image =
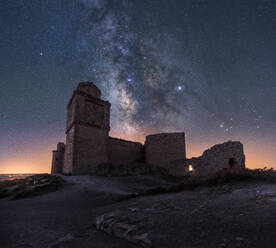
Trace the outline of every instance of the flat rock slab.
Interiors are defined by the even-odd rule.
[[[125,239],[135,244],[137,244],[143,247],[148,248],[152,247],[152,243],[148,236],[148,234],[145,229],[144,225],[130,218],[125,216],[122,212],[117,211],[102,215],[96,218],[95,225],[97,229],[105,232],[113,236]]]

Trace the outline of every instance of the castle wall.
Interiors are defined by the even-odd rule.
[[[237,141],[229,141],[222,144],[218,144],[205,151],[204,151],[203,155],[197,158],[192,158],[186,161],[186,165],[185,169],[188,173],[188,165],[192,165],[194,171],[191,173],[195,173],[198,175],[207,175],[215,172],[221,170],[235,168],[245,168],[245,157],[242,143]]]
[[[144,160],[143,146],[141,143],[128,141],[120,139],[109,137],[108,142],[108,161],[113,163],[117,163],[128,164],[138,162],[143,162]]]
[[[78,174],[85,173],[94,173],[98,164],[110,162],[113,163],[130,164],[138,162],[145,162],[148,164],[156,165],[165,167],[171,175],[178,176],[183,176],[192,173],[199,175],[206,175],[220,170],[232,168],[245,168],[245,157],[242,143],[231,141],[216,145],[205,151],[201,156],[196,158],[186,159],[185,135],[183,132],[179,133],[165,133],[148,135],[144,146],[140,143],[109,137],[110,123],[110,103],[101,99],[101,91],[92,83],[80,83],[74,92],[67,106],[66,146],[62,143],[58,143],[57,150],[53,151],[52,169],[52,173]],[[191,166],[192,171],[188,170]]]
[[[182,131],[182,133],[164,133],[160,134],[150,135],[146,137],[145,148],[145,153],[146,163],[167,167],[172,161],[176,160],[185,159],[186,157],[185,139],[185,135]]]
[[[72,173],[76,174],[89,173],[94,173],[97,165],[101,163],[104,163],[108,161],[107,149],[108,135],[108,130],[101,130],[97,128],[89,126],[80,125],[76,125],[75,130],[76,128],[75,135],[75,144],[73,158],[73,164]]]
[[[54,150],[52,156],[52,164],[51,173],[53,174],[57,174],[62,173],[63,168],[64,156],[65,148],[65,144],[60,142],[57,146],[57,150]]]
[[[67,131],[66,140],[66,146],[64,158],[63,171],[63,173],[67,174],[72,173],[73,167],[73,162],[74,148],[75,126],[74,126],[69,130]]]

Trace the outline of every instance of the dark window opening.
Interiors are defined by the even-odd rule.
[[[229,160],[229,164],[230,168],[233,168],[235,166],[236,162],[234,158],[230,158]]]

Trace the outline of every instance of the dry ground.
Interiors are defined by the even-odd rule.
[[[201,187],[191,190],[161,194],[133,197],[135,193],[144,191],[160,185],[173,185],[181,179],[170,179],[159,177],[139,176],[115,178],[105,178],[89,176],[62,177],[66,180],[66,185],[57,191],[30,198],[16,200],[0,199],[0,248],[26,247],[45,248],[51,247],[62,248],[81,248],[90,247],[123,248],[140,247],[123,239],[117,238],[95,229],[93,224],[96,217],[102,214],[117,211],[145,225],[154,247],[196,248],[203,247],[248,247],[253,248],[258,247],[275,248],[276,240],[276,183],[261,181],[243,181],[210,187]]]

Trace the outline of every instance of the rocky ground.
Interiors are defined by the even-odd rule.
[[[68,248],[101,247],[115,248],[148,247],[173,247],[178,248],[221,247],[275,247],[276,239],[276,184],[268,181],[259,180],[228,182],[210,187],[202,185],[190,190],[184,187],[184,191],[167,190],[168,193],[164,193],[164,188],[180,189],[174,186],[182,184],[182,179],[174,179],[161,176],[100,177],[92,176],[63,176],[64,181],[63,186],[49,192],[44,191],[39,195],[13,200],[6,198],[0,199],[0,247]],[[154,188],[159,190],[148,190]]]
[[[52,191],[54,191],[60,188],[64,183],[65,182],[61,177],[53,175],[43,174],[39,174],[35,175],[29,176],[23,179],[8,180],[4,181],[0,181],[0,198],[8,198],[12,200],[15,200],[23,198],[35,196]]]

